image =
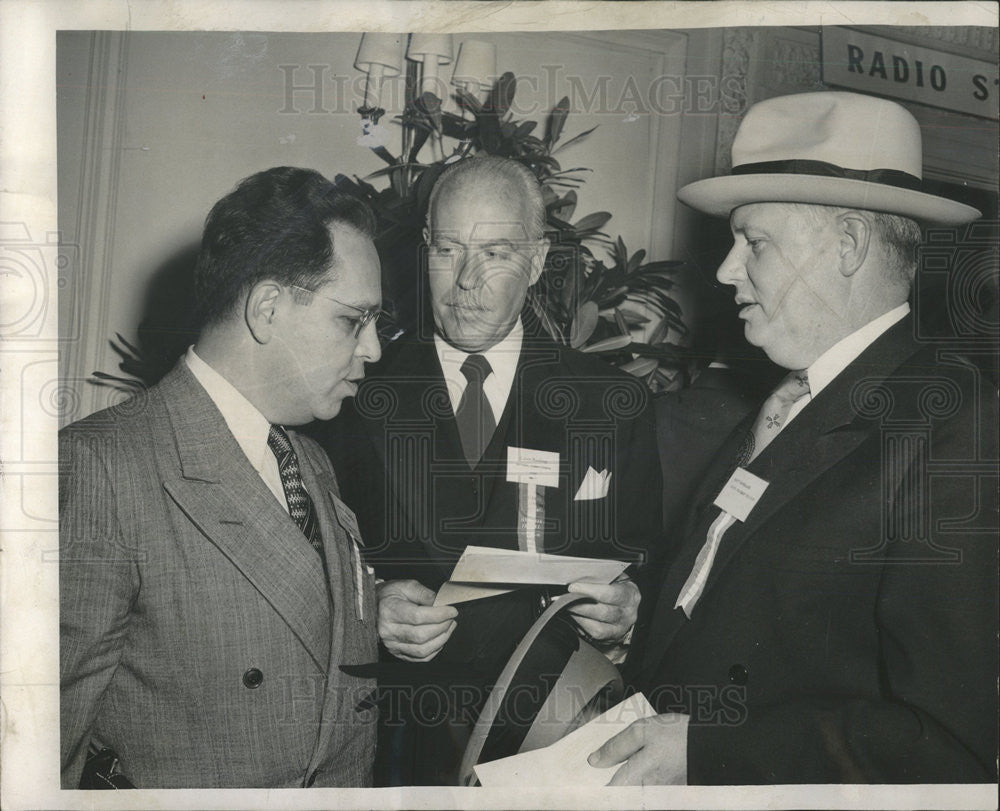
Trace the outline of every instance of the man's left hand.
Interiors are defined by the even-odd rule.
[[[610,739],[587,759],[591,766],[604,768],[626,761],[616,772],[609,785],[687,785],[687,735],[689,716],[682,714],[662,714],[637,720],[623,731]]]
[[[566,609],[583,631],[593,639],[602,642],[619,642],[636,622],[640,596],[639,588],[630,579],[609,584],[578,581],[568,584],[568,592],[589,596],[594,602],[577,603]]]

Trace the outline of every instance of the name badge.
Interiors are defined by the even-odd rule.
[[[738,467],[732,475],[715,500],[714,504],[740,521],[745,521],[769,485],[767,481],[751,473],[742,467]]]
[[[363,546],[361,535],[355,513],[340,499],[331,492],[331,497],[333,501],[336,515],[338,522],[348,535],[357,543]]]
[[[559,487],[559,453],[540,450],[512,447],[508,447],[507,462],[507,481],[520,484],[533,484],[546,487]]]

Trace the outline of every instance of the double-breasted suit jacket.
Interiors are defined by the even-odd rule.
[[[60,434],[60,531],[61,743],[63,788],[76,788],[89,743],[115,749],[123,771],[137,787],[243,787],[360,786],[371,784],[376,714],[363,703],[375,681],[343,673],[340,667],[374,662],[377,655],[374,582],[337,517],[338,486],[326,456],[312,441],[288,432],[319,519],[329,574],[326,578],[319,556],[250,464],[211,400],[182,360],[162,382],[132,400],[71,425]]]
[[[688,735],[688,780],[693,783],[958,782],[996,780],[997,704],[997,393],[958,354],[917,345],[909,316],[881,336],[809,403],[747,468],[770,484],[748,516],[725,533],[704,589],[689,618],[674,604],[719,509],[711,505],[730,475],[753,415],[727,441],[700,488],[683,546],[663,585],[635,679],[660,712],[681,711],[692,715]]]
[[[369,374],[343,424],[331,423],[327,441],[345,489],[345,498],[358,512],[369,558],[383,579],[415,578],[433,590],[440,587],[467,545],[518,549],[518,484],[508,481],[508,447],[546,451],[558,455],[558,487],[543,487],[545,525],[537,550],[551,553],[638,561],[656,556],[660,522],[660,479],[653,418],[647,390],[640,381],[592,357],[537,338],[525,337],[507,404],[481,462],[472,470],[466,461],[433,340],[407,339],[387,350],[380,366]],[[459,605],[458,627],[435,661],[439,666],[462,665],[454,671],[467,679],[475,672],[493,679],[533,619],[538,597],[515,594]],[[589,468],[611,474],[606,496],[587,500],[575,498]]]

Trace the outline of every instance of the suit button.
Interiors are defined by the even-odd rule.
[[[477,496],[479,493],[479,489],[478,485],[474,483],[471,488],[473,496]]]
[[[245,687],[249,689],[254,689],[260,686],[263,680],[263,672],[257,668],[250,668],[242,675],[242,681]]]
[[[732,684],[743,685],[747,684],[748,678],[748,672],[746,667],[740,664],[735,664],[730,667],[728,674],[729,680]]]

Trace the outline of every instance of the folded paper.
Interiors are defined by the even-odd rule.
[[[438,591],[434,605],[447,605],[510,591],[517,587],[535,585],[565,585],[582,579],[609,584],[627,568],[628,562],[576,557],[485,547],[468,546],[456,564],[449,581]]]
[[[642,693],[637,693],[547,747],[476,765],[473,770],[483,787],[567,786],[582,787],[597,787],[607,785],[621,764],[602,768],[591,766],[587,760],[590,754],[638,719],[655,715],[655,711]]]

